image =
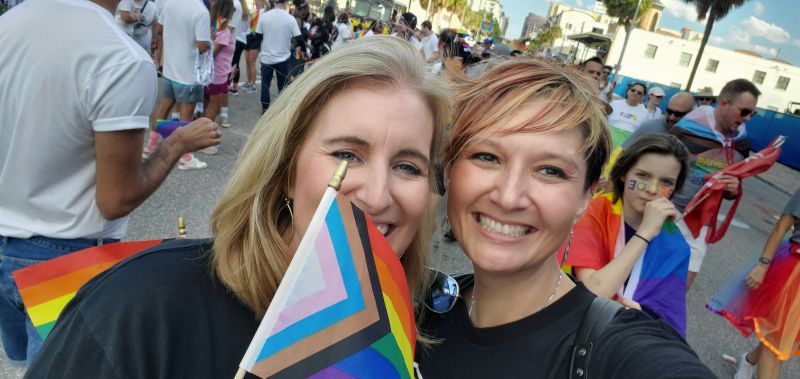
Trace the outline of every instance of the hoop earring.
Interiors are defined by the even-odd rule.
[[[291,204],[292,202],[290,198],[284,196],[283,200],[284,204],[279,208],[277,213],[278,219],[285,209],[289,211],[290,217],[290,222],[292,229],[292,235],[294,231],[294,223],[293,212]]]
[[[573,225],[570,230],[570,236],[569,234],[568,240],[564,253],[562,257],[561,263],[562,267],[565,264],[571,245],[574,235],[574,225]]]

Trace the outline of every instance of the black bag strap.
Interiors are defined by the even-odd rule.
[[[620,303],[606,298],[596,297],[592,302],[585,314],[578,329],[574,343],[572,357],[570,363],[570,372],[569,377],[572,379],[585,379],[589,377],[588,370],[592,348],[622,306]]]

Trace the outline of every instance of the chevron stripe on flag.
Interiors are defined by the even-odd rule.
[[[416,330],[409,292],[402,266],[388,242],[364,213],[333,189],[328,188],[266,313],[240,365],[241,369],[259,377],[294,378],[306,377],[323,378],[413,378],[413,362]]]

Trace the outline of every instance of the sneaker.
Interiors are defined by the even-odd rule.
[[[229,91],[230,95],[235,97],[238,96],[238,89],[230,88]]]
[[[151,131],[148,137],[147,143],[143,149],[142,158],[146,159],[157,149],[160,138],[159,134]]]
[[[202,117],[203,117],[203,113],[201,112],[194,112],[193,116],[193,120],[196,120]]]
[[[178,167],[178,169],[182,170],[186,170],[203,169],[207,167],[207,164],[192,156],[191,160],[187,162],[179,162]]]
[[[737,370],[734,376],[734,379],[752,379],[753,375],[756,370],[756,365],[752,364],[747,361],[747,352],[744,352],[741,357],[738,364]]]
[[[199,152],[207,155],[214,155],[218,154],[219,150],[218,151],[218,146],[211,146],[204,149],[200,150],[199,151]]]
[[[220,126],[222,126],[224,128],[229,128],[230,126],[230,124],[228,116],[223,115],[221,116],[220,117]]]
[[[257,86],[253,83],[246,83],[247,87],[243,90],[247,93],[255,93],[258,91]],[[244,88],[244,85],[243,86]]]

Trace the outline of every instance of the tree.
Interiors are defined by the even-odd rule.
[[[536,50],[546,47],[551,47],[553,43],[557,40],[562,37],[562,31],[559,25],[553,25],[545,28],[538,33],[536,37],[532,43]]]
[[[608,15],[618,18],[618,23],[625,28],[626,34],[621,53],[616,66],[616,71],[620,70],[621,63],[632,31],[636,23],[652,5],[652,0],[604,0]]]
[[[707,18],[705,29],[699,50],[696,58],[686,87],[686,91],[691,91],[691,87],[703,53],[706,45],[711,33],[715,20],[722,19],[734,8],[740,7],[744,4],[746,0],[684,0],[688,3],[694,3],[698,14],[698,21],[701,22]]]

